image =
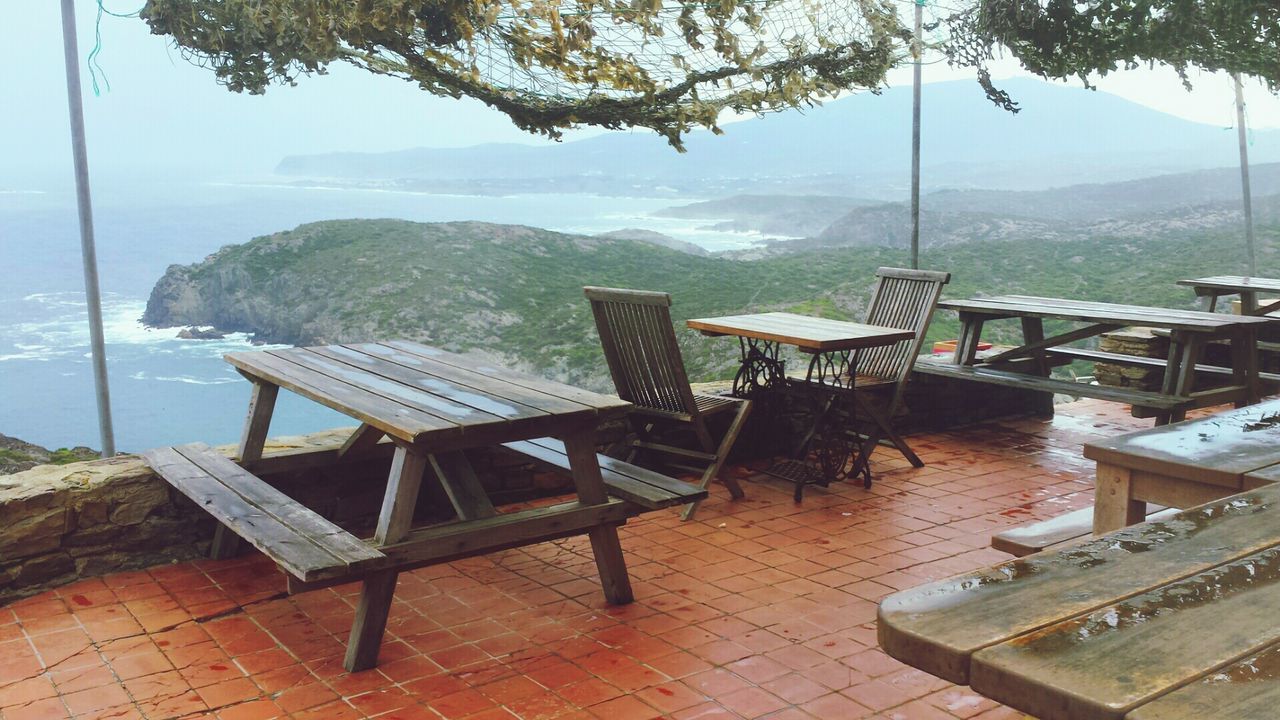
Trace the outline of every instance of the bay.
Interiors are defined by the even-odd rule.
[[[466,220],[527,225],[588,235],[625,228],[651,229],[714,251],[752,247],[761,237],[701,229],[716,221],[655,218],[655,210],[702,199],[685,197],[667,199],[543,194],[504,196],[463,196],[307,187],[269,179],[255,182],[210,181],[133,182],[121,180],[95,185],[95,217],[112,406],[117,448],[123,452],[197,440],[224,444],[237,440],[250,386],[221,359],[223,353],[251,348],[247,337],[233,334],[222,340],[180,340],[174,329],[150,330],[138,322],[152,286],[170,264],[197,262],[220,247],[318,220],[350,218],[391,218],[436,222]],[[0,432],[51,448],[79,445],[99,446],[78,230],[73,194],[66,191],[20,188],[0,191],[0,417]],[[353,423],[348,418],[283,392],[272,426],[272,435],[296,434]]]

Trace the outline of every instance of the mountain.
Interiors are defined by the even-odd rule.
[[[673,193],[706,198],[738,193],[821,194],[903,200],[909,187],[910,87],[849,96],[806,111],[792,111],[726,124],[723,137],[696,131],[689,136],[686,154],[675,153],[655,134],[617,132],[555,146],[494,144],[452,149],[422,148],[382,154],[345,153],[286,157],[277,168],[279,174],[362,182],[374,180],[458,189],[469,183],[535,192],[545,189],[538,179],[554,178],[557,186],[597,187],[602,192],[631,187],[652,189],[658,183]],[[923,88],[922,181],[925,189],[976,188],[1033,190],[1089,182],[1107,182],[1232,164],[1238,156],[1234,136],[1218,127],[1183,120],[1105,93],[1029,79],[1001,81],[1023,108],[1015,115],[992,106],[974,81],[937,82]],[[1255,130],[1251,156],[1258,163],[1280,161],[1280,130]]]
[[[628,239],[578,236],[527,227],[468,222],[427,224],[392,220],[344,220],[315,223],[227,247],[195,265],[170,267],[153,289],[143,321],[152,326],[208,326],[253,333],[262,340],[300,345],[396,338],[416,339],[455,350],[479,350],[504,363],[600,391],[610,386],[581,286],[598,285],[663,290],[673,294],[673,315],[690,375],[695,381],[731,377],[737,362],[736,343],[705,338],[684,328],[686,318],[782,309],[851,320],[863,317],[877,266],[904,266],[906,252],[881,246],[807,248],[754,261],[694,255]],[[975,241],[929,248],[923,255],[923,267],[953,272],[948,298],[1011,292],[1183,308],[1197,308],[1197,300],[1177,279],[1216,274],[1237,274],[1244,269],[1244,247],[1238,232],[1188,230],[1153,244],[1105,235],[1048,243],[1036,238]],[[1280,222],[1259,226],[1258,274],[1274,277],[1280,270]],[[941,312],[930,334],[934,338],[956,337],[956,320]],[[1012,338],[1019,325],[995,323],[992,339]],[[787,362],[802,373],[805,358],[794,354]]]

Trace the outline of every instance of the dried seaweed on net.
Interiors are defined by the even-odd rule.
[[[643,127],[655,130],[680,149],[682,136],[698,125],[718,131],[716,120],[723,110],[756,113],[814,104],[848,89],[880,87],[888,70],[900,61],[909,35],[898,18],[897,0],[724,0],[709,2],[673,2],[666,0],[428,0],[149,0],[140,15],[156,33],[170,35],[190,60],[212,69],[220,81],[233,91],[263,92],[273,83],[293,83],[302,75],[323,72],[331,62],[346,62],[376,73],[404,78],[437,95],[476,98],[507,114],[522,129],[558,137],[562,129],[584,123],[610,128]]]

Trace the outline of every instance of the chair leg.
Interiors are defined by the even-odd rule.
[[[727,457],[743,427],[751,409],[751,401],[743,400],[735,417],[727,430],[719,446],[715,451],[716,458],[710,466],[705,470],[699,485],[704,489],[709,488],[712,479],[720,475]],[[745,498],[745,493],[735,477],[725,475],[720,478],[729,490],[732,498],[737,499]],[[691,519],[701,501],[696,501],[686,505],[682,514],[682,519],[687,520]]]

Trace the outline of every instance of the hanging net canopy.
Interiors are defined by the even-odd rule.
[[[721,111],[758,113],[815,103],[851,89],[880,87],[888,70],[901,60],[911,36],[899,19],[896,0],[413,0],[148,0],[140,15],[156,34],[170,35],[190,60],[210,68],[228,89],[261,94],[273,83],[294,83],[299,76],[323,71],[330,63],[345,62],[376,73],[404,78],[437,95],[476,98],[507,114],[520,128],[557,137],[562,129],[582,124],[611,128],[646,127],[661,134],[678,149],[683,135],[698,126],[714,129]]]

